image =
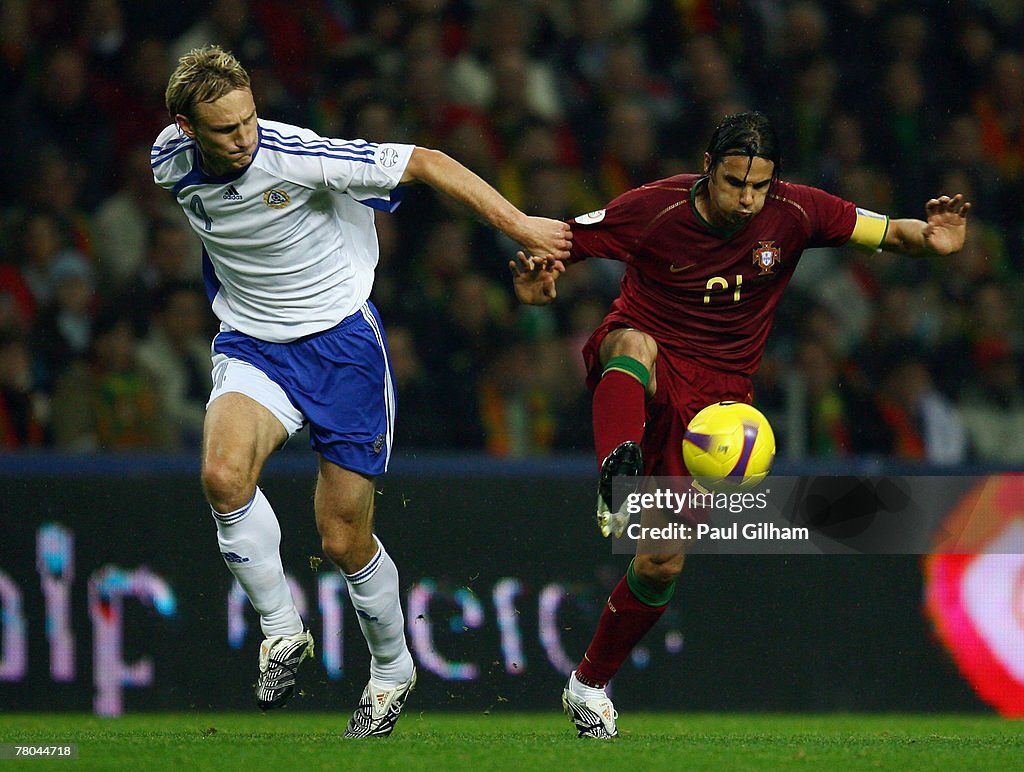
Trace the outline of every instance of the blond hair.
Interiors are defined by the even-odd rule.
[[[179,59],[178,65],[170,77],[165,95],[166,106],[172,118],[180,113],[191,120],[195,118],[195,106],[200,103],[215,101],[231,91],[251,88],[249,75],[236,58],[230,53],[215,45],[210,45],[193,49]]]

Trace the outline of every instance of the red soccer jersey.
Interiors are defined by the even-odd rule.
[[[606,320],[651,334],[661,349],[709,368],[748,375],[757,371],[776,309],[804,248],[843,245],[851,238],[857,216],[854,204],[815,188],[779,181],[774,183],[761,212],[736,231],[727,234],[705,222],[693,204],[693,187],[701,178],[696,175],[678,175],[628,191],[612,201],[607,208],[571,219],[573,241],[571,262],[593,257],[619,260],[627,264],[618,296]]]

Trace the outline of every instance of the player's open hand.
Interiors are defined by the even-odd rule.
[[[516,255],[516,259],[509,262],[509,267],[512,273],[515,293],[520,302],[529,305],[547,305],[557,297],[556,282],[559,274],[565,271],[565,266],[560,260],[529,257],[520,250]]]
[[[547,260],[564,260],[569,257],[572,237],[572,233],[568,224],[559,220],[540,217],[527,216],[522,234],[517,240],[524,247],[527,254]]]
[[[965,200],[961,193],[952,197],[946,196],[930,199],[926,205],[926,216],[927,224],[923,232],[926,249],[935,254],[944,255],[955,253],[963,247],[966,235],[967,214],[971,207],[971,203]]]

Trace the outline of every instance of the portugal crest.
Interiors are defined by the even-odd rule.
[[[753,249],[753,264],[760,268],[760,275],[770,274],[774,272],[774,268],[781,260],[781,250],[776,246],[774,241],[759,241]]]

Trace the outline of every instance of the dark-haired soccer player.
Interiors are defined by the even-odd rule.
[[[698,410],[718,400],[752,401],[751,375],[757,370],[779,300],[805,248],[854,244],[869,251],[884,250],[910,255],[949,255],[963,246],[969,205],[961,195],[934,197],[925,204],[926,220],[887,218],[817,189],[779,180],[780,153],[777,135],[765,114],[750,112],[729,116],[715,129],[705,153],[703,173],[673,176],[626,192],[600,210],[570,220],[574,237],[569,264],[594,256],[626,263],[619,294],[605,320],[582,348],[593,396],[595,447],[600,470],[597,516],[602,535],[621,534],[629,516],[611,509],[611,482],[616,475],[686,476],[681,449],[685,427]],[[684,554],[637,554],[608,600],[591,643],[563,692],[563,706],[583,738],[616,737],[616,712],[604,689],[629,653],[665,611],[684,563]],[[518,298],[527,304],[552,302],[563,263],[532,259],[521,253],[510,265]]]

